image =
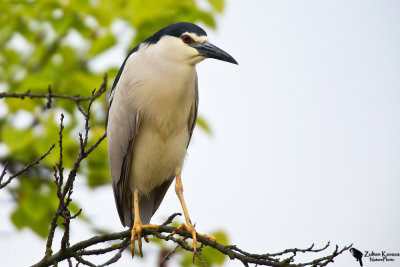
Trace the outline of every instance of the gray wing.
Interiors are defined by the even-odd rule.
[[[130,103],[123,97],[125,88],[115,88],[110,98],[110,105],[108,114],[107,129],[108,153],[114,196],[121,223],[125,226],[131,226],[133,219],[131,206],[132,196],[129,187],[129,171],[135,138],[138,132],[139,124],[139,112],[133,108],[132,102]]]
[[[127,89],[122,87],[114,89],[111,95],[107,123],[107,134],[109,162],[115,201],[121,222],[124,226],[132,226],[133,219],[132,208],[132,194],[129,188],[129,179],[131,158],[133,153],[134,142],[139,129],[139,124],[140,118],[138,110],[134,109],[132,103],[128,102],[124,96],[123,91]],[[148,196],[143,196],[139,201],[140,216],[143,223],[147,224],[160,205],[174,178],[174,175],[162,184],[154,189]],[[198,104],[198,93],[197,76],[196,74],[195,89],[195,98],[192,105],[188,121],[189,143],[196,123]]]
[[[198,89],[198,79],[197,74],[196,72],[195,87],[195,97],[194,102],[191,109],[188,123],[189,131],[189,138],[188,145],[187,145],[188,147],[196,124],[198,109],[199,96]]]

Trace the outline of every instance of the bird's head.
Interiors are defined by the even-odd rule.
[[[235,64],[238,64],[236,60],[226,52],[209,42],[206,32],[200,27],[194,24],[186,22],[178,22],[170,25],[162,29],[144,41],[142,44],[146,45],[147,49],[150,49],[152,55],[156,55],[158,58],[162,58],[178,62],[194,65],[207,58],[213,58]]]

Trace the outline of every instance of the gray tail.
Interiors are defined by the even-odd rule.
[[[154,191],[153,191],[147,196],[139,196],[139,205],[140,219],[143,225],[144,224],[148,224],[153,214],[154,200]],[[128,226],[130,228],[134,227],[133,226],[134,217],[133,206],[132,200],[129,205],[123,205],[124,209],[123,212],[123,216],[121,220],[124,226]],[[122,220],[123,217],[123,221]]]
[[[154,199],[154,191],[153,191],[147,196],[142,196],[140,199],[139,203],[139,207],[140,217],[142,224],[149,224],[152,216],[153,215]]]

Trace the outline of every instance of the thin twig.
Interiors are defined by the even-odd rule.
[[[126,238],[120,245],[120,247],[117,253],[109,260],[103,264],[99,265],[99,267],[107,266],[112,264],[118,261],[121,257],[124,250],[129,246],[130,242],[129,243],[130,239],[128,238]]]
[[[50,222],[50,227],[49,234],[47,238],[46,246],[45,257],[49,257],[52,253],[52,247],[55,231],[57,227],[57,222],[58,218],[64,210],[65,205],[64,201],[64,197],[61,192],[61,190],[63,183],[63,143],[62,145],[63,139],[63,131],[64,127],[63,122],[64,116],[65,115],[61,114],[60,119],[59,142],[58,140],[60,152],[59,157],[59,163],[57,164],[58,172],[58,177],[57,174],[57,169],[55,169],[54,178],[55,176],[55,182],[57,186],[57,196],[59,199],[59,203],[57,209],[52,218]],[[65,237],[62,238],[61,249],[65,250],[66,246],[66,242]]]
[[[106,248],[97,249],[89,250],[82,250],[78,251],[78,254],[82,256],[87,255],[100,255],[105,254],[107,253],[123,247],[126,242],[128,246],[129,244],[128,239],[124,239],[124,241],[120,243],[116,244],[114,244]]]
[[[7,161],[4,165],[4,167],[2,173],[0,175],[0,185],[1,183],[1,182],[7,172],[8,164],[8,163]]]
[[[64,227],[64,231],[63,236],[61,242],[61,250],[64,250],[71,245],[69,243],[70,225],[70,211],[66,208],[66,204],[62,213],[61,211],[61,215],[64,219],[64,224],[63,222]]]
[[[231,249],[234,246],[225,246],[219,243],[198,235],[197,238],[199,243],[212,247],[224,254],[228,256],[232,259],[236,259],[240,261],[245,265],[254,264],[279,267],[286,266],[290,267],[307,266],[326,266],[327,263],[331,262],[334,258],[350,248],[352,246],[345,246],[340,250],[336,250],[330,255],[308,262],[295,264],[281,261],[276,259],[272,260],[267,257],[263,258],[254,256],[258,254],[242,253]],[[43,259],[33,266],[49,266],[56,262],[60,262],[68,258],[72,254],[85,249],[91,246],[108,241],[130,238],[131,233],[130,229],[122,232],[107,234],[91,238],[72,245],[64,251],[60,251],[49,257]],[[175,231],[180,237],[189,238],[191,237],[191,233],[183,229],[178,230],[178,232],[176,227],[160,225],[158,230],[146,228],[142,229],[142,235],[152,235],[160,239],[167,240],[171,240],[185,250],[193,252],[193,249],[184,239],[175,237],[169,237],[169,235],[163,235],[163,233],[171,233]],[[294,249],[292,250],[308,252],[307,249]],[[274,254],[283,256],[283,252],[275,253]],[[120,249],[120,246],[115,246],[115,250]]]
[[[32,94],[28,91],[22,94],[0,93],[0,98],[11,97],[23,99],[26,97],[47,99],[47,107],[51,107],[52,99],[59,98],[74,101],[85,118],[85,126],[84,133],[79,133],[79,151],[71,170],[64,182],[63,153],[63,114],[61,118],[59,135],[60,159],[54,170],[54,179],[57,186],[57,195],[59,199],[59,205],[51,221],[50,230],[46,245],[46,252],[44,258],[33,266],[50,266],[66,260],[71,267],[73,258],[77,261],[77,265],[82,264],[89,266],[97,266],[85,258],[90,255],[98,255],[116,251],[110,259],[100,266],[106,266],[117,262],[125,249],[129,246],[131,231],[127,230],[122,232],[101,235],[70,245],[69,237],[71,224],[71,220],[77,217],[82,210],[72,216],[67,206],[72,202],[71,197],[75,181],[81,162],[93,152],[96,147],[105,139],[106,133],[87,149],[90,130],[90,114],[93,101],[106,91],[107,78],[105,74],[103,82],[98,91],[94,90],[91,97],[84,97],[53,94],[49,85],[47,94]],[[297,253],[315,253],[326,251],[330,245],[329,241],[324,247],[315,249],[313,245],[304,249],[294,248],[275,253],[257,254],[247,252],[234,245],[226,246],[197,234],[197,240],[200,245],[195,253],[204,266],[208,266],[201,254],[203,246],[209,246],[228,256],[232,260],[239,260],[245,266],[252,264],[279,267],[300,267],[325,266],[333,261],[335,257],[347,250],[352,246],[346,246],[341,249],[337,246],[331,254],[308,262],[294,264]],[[172,254],[179,248],[193,252],[193,248],[187,240],[193,237],[190,231],[182,229],[178,230],[170,225],[175,217],[182,214],[174,213],[156,230],[147,228],[142,229],[142,237],[150,235],[166,241],[170,240],[176,244],[175,248],[168,253],[162,261],[161,265],[165,263]],[[54,233],[57,226],[57,221],[60,216],[64,219],[65,227],[61,241],[61,249],[53,255],[52,248]],[[1,184],[7,169],[7,163],[0,175],[0,188],[6,186],[15,177],[23,173],[50,153],[55,144],[43,156],[33,163],[29,164],[12,176],[5,182]],[[95,245],[118,240],[124,240],[120,243],[114,244],[108,247],[99,249],[90,249]],[[80,104],[85,101],[90,101],[86,111]],[[171,236],[171,232],[177,234]]]
[[[89,131],[89,122],[91,105],[96,97],[100,96],[106,89],[106,83],[107,77],[105,74],[103,83],[100,89],[96,94],[94,89],[93,91],[85,118],[85,141],[83,141],[82,134],[79,134],[80,142],[79,152],[65,183],[64,185],[63,164],[63,134],[62,134],[64,127],[63,123],[64,115],[61,113],[59,137],[59,146],[60,150],[59,161],[57,165],[58,171],[58,176],[55,170],[55,182],[57,186],[57,195],[59,199],[59,205],[51,221],[49,235],[46,244],[46,249],[45,258],[49,258],[52,254],[52,247],[55,230],[57,227],[57,221],[60,216],[64,218],[64,222],[63,225],[65,226],[63,236],[61,242],[61,251],[66,251],[70,245],[69,243],[70,225],[70,220],[73,219],[80,214],[81,210],[75,215],[71,217],[70,211],[68,210],[68,206],[72,200],[71,199],[71,195],[73,191],[73,184],[82,160],[86,158],[101,142],[105,138],[105,134],[100,138],[86,151],[84,150],[87,143]],[[80,261],[76,258],[79,262],[86,264]]]
[[[85,157],[91,153],[106,137],[106,133],[104,133],[103,136],[100,137],[89,149],[85,151]]]
[[[14,98],[25,99],[25,97],[29,97],[31,99],[46,99],[47,101],[46,107],[48,108],[51,107],[52,99],[63,99],[70,100],[75,102],[80,112],[86,117],[87,115],[82,106],[81,107],[81,102],[89,101],[93,101],[99,97],[106,91],[107,85],[107,73],[103,77],[103,81],[99,89],[95,94],[89,97],[83,97],[79,95],[74,95],[56,94],[52,93],[50,85],[49,85],[47,94],[37,94],[31,93],[31,90],[29,90],[24,93],[16,93],[0,92],[0,98]]]
[[[51,108],[52,100],[52,96],[51,85],[48,85],[48,90],[47,105],[47,109],[50,109]]]
[[[164,225],[168,225],[172,223],[173,219],[177,216],[181,216],[183,214],[181,213],[172,213],[174,214],[170,215],[164,223],[161,224]]]
[[[83,147],[86,147],[88,139],[89,132],[90,128],[89,124],[90,116],[90,112],[92,104],[95,99],[95,94],[96,90],[95,88],[92,92],[92,97],[89,103],[87,112],[85,118],[85,134],[84,138]]]
[[[64,178],[63,173],[64,170],[63,165],[63,134],[64,124],[63,126],[64,115],[65,114],[61,113],[60,120],[59,140],[58,142],[59,144],[59,162],[57,165],[59,177],[58,178],[58,186],[60,190],[62,186]]]
[[[201,246],[199,250],[194,251],[195,256],[198,258],[203,265],[204,267],[208,267],[208,265],[205,261],[201,254],[201,249],[204,244],[201,244]],[[194,262],[194,256],[193,258],[193,264]]]
[[[8,178],[5,182],[1,183],[1,182],[4,177],[6,173],[7,163],[3,170],[0,176],[0,189],[4,188],[6,186],[15,178],[22,174],[33,166],[36,165],[43,159],[48,155],[55,146],[55,144],[53,144],[46,153],[39,157],[38,159],[31,163],[25,166],[20,170],[15,173],[9,177]]]
[[[0,93],[0,98],[14,98],[25,99],[23,98],[28,97],[31,99],[40,98],[49,99],[49,94],[31,94],[29,89],[27,92],[23,93],[10,93],[4,92]],[[92,97],[81,97],[80,95],[70,96],[72,95],[56,94],[51,94],[50,98],[52,99],[56,98],[63,99],[71,100],[77,102],[81,102],[88,101],[92,99]]]
[[[75,253],[73,257],[78,261],[78,262],[91,267],[97,267],[96,265],[84,259],[78,255],[76,254]]]
[[[166,262],[170,258],[172,254],[174,254],[176,250],[180,247],[180,245],[176,245],[178,246],[174,246],[176,247],[174,248],[167,253],[160,263],[160,265],[158,266],[162,267],[163,267],[163,266]]]

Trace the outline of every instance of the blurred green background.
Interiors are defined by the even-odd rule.
[[[216,29],[216,17],[224,11],[224,0],[212,0],[202,1],[201,6],[194,0],[153,0],[113,1],[102,0],[84,1],[50,1],[0,1],[0,88],[0,92],[10,92],[23,93],[30,89],[32,93],[47,93],[50,85],[53,93],[71,95],[90,96],[94,88],[99,88],[103,80],[103,72],[98,72],[92,66],[97,58],[117,45],[118,39],[112,29],[114,24],[124,22],[133,30],[130,49],[161,28],[178,21],[188,21]],[[64,148],[64,166],[67,171],[71,168],[79,148],[78,132],[83,130],[83,117],[72,100],[53,99],[52,109],[46,109],[46,99],[24,99],[6,98],[1,100],[0,104],[7,112],[0,119],[0,145],[2,152],[0,158],[2,164],[8,163],[8,173],[12,173],[43,155],[50,146],[58,141],[59,120],[61,112],[66,116],[63,142]],[[59,151],[57,146],[41,163],[3,189],[8,191],[17,204],[10,217],[17,229],[28,228],[43,238],[47,237],[50,221],[58,204],[52,172],[54,164],[58,162]],[[110,183],[106,142],[104,141],[83,163],[78,174],[85,178],[88,187],[93,188]],[[108,91],[94,103],[91,121],[90,143],[103,135],[106,115]],[[110,89],[119,68],[105,68],[108,75],[108,89]],[[209,251],[208,261],[222,264],[223,256],[215,256]],[[70,207],[74,213],[79,209],[79,203],[73,202]],[[200,118],[199,124],[204,130],[209,131],[207,124]],[[223,242],[227,242],[226,236],[222,231],[217,234]],[[90,219],[83,213],[80,217],[90,224]],[[191,255],[181,263],[190,265]],[[88,103],[81,103],[86,110]]]

